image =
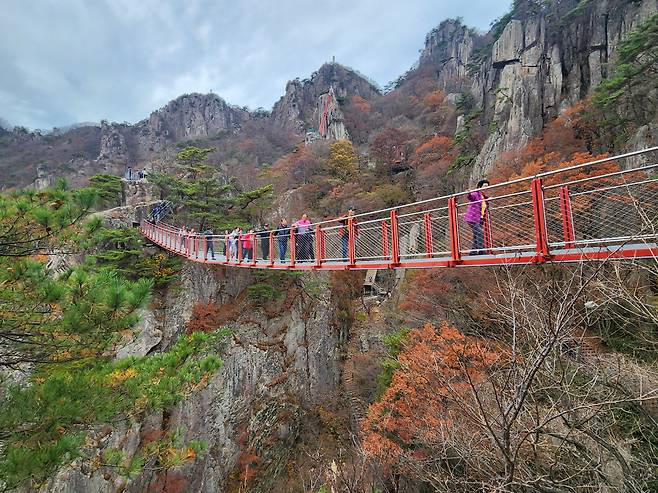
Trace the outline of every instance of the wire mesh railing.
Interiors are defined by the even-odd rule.
[[[493,185],[485,189],[426,200],[393,208],[359,214],[350,214],[312,224],[297,223],[274,230],[254,232],[234,231],[227,235],[189,232],[186,228],[160,222],[142,221],[141,232],[160,246],[195,261],[250,267],[315,269],[400,268],[562,261],[616,257],[644,257],[657,255],[658,188],[658,148],[652,148]],[[627,160],[640,156],[646,161],[638,168],[630,168]]]

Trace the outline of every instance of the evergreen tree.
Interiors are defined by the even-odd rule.
[[[214,150],[188,146],[177,154],[178,171],[176,175],[161,173],[153,173],[149,179],[160,188],[161,196],[181,206],[181,219],[186,225],[195,227],[199,231],[214,227],[218,231],[237,225],[245,225],[249,223],[255,206],[263,206],[271,195],[272,187],[266,186],[246,191],[237,191],[233,181],[223,181],[216,168],[206,163],[207,158]]]
[[[93,206],[97,198],[97,191],[90,188],[68,191],[65,181],[58,181],[55,188],[42,191],[27,190],[8,195],[0,195],[0,257],[23,257],[52,248],[54,240],[58,242],[65,241],[74,231],[71,227],[79,223]]]
[[[99,200],[99,205],[104,208],[121,206],[123,198],[123,189],[121,179],[115,175],[105,174],[99,174],[91,177],[89,186],[97,192]]]

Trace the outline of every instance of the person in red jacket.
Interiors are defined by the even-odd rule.
[[[254,233],[253,229],[249,229],[248,231],[240,236],[240,240],[242,245],[242,259],[246,261],[253,259],[253,249]]]

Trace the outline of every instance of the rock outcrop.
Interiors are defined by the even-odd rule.
[[[54,185],[55,181],[54,177],[49,171],[46,165],[42,164],[37,165],[36,178],[33,184],[34,189],[39,190],[43,190],[50,187]]]
[[[120,448],[128,461],[137,452],[144,437],[181,427],[186,430],[184,440],[204,440],[210,449],[204,458],[176,468],[177,478],[185,483],[182,491],[213,492],[224,491],[240,456],[251,454],[257,457],[261,478],[250,491],[284,491],[275,487],[277,475],[282,474],[303,428],[303,416],[317,405],[333,405],[340,379],[337,333],[331,328],[331,311],[328,296],[308,297],[298,285],[287,291],[277,312],[259,306],[250,300],[246,287],[253,282],[253,273],[244,270],[198,265],[187,263],[181,276],[181,285],[153,303],[144,315],[132,338],[117,349],[117,356],[142,355],[154,350],[166,350],[184,330],[195,303],[213,301],[236,314],[231,324],[232,332],[223,351],[224,365],[204,388],[192,394],[165,416],[158,412],[137,423],[120,423],[112,430],[98,430],[90,435],[88,452],[100,456],[109,448]],[[78,460],[61,470],[41,491],[51,493],[115,492],[118,488],[130,492],[153,491],[163,481],[162,474],[148,468],[130,482],[108,469],[90,467],[90,460]],[[325,282],[319,274],[308,278],[308,282]]]
[[[544,124],[565,109],[591,94],[592,90],[607,76],[607,63],[614,54],[620,40],[658,11],[657,1],[643,0],[638,2],[605,1],[589,3],[579,12],[576,3],[562,6],[561,23],[542,14],[534,15],[529,10],[522,16],[509,21],[498,40],[493,44],[489,63],[481,68],[473,81],[472,92],[482,104],[484,122],[495,122],[496,131],[489,135],[477,160],[473,177],[482,176],[502,152],[516,148],[541,133]]]
[[[332,87],[338,101],[354,96],[359,96],[369,101],[381,94],[375,85],[353,70],[336,63],[326,63],[308,79],[302,80],[296,79],[287,83],[285,95],[275,103],[272,112],[272,118],[275,124],[302,134],[309,126],[314,128],[318,123],[318,102],[320,97],[328,92]]]
[[[129,161],[129,152],[125,137],[122,133],[126,131],[125,125],[121,125],[114,123],[111,124],[105,121],[101,122],[101,128],[100,151],[96,161],[105,164],[111,164],[126,165]]]
[[[228,104],[221,98],[214,94],[199,94],[195,93],[181,96],[170,102],[162,108],[152,113],[149,118],[138,122],[133,128],[133,134],[140,156],[147,156],[164,149],[167,145],[183,140],[207,137],[223,132],[231,132],[237,130],[250,116],[247,111]]]
[[[421,53],[418,64],[418,69],[428,71],[437,76],[441,87],[444,92],[451,94],[462,92],[470,88],[469,67],[475,48],[483,43],[482,39],[471,29],[464,25],[458,20],[449,19],[443,22],[426,36],[424,48]]]
[[[498,22],[505,22],[486,35],[478,35],[458,21],[445,21],[427,36],[425,48],[421,54],[418,70],[434,71],[445,92],[470,92],[481,109],[483,123],[493,129],[483,145],[472,174],[474,179],[484,174],[503,152],[516,148],[541,133],[544,124],[564,110],[591,94],[592,90],[607,76],[608,62],[613,59],[619,41],[658,11],[657,0],[580,2],[574,0],[543,7],[533,0],[517,1],[511,16]]]
[[[321,95],[318,99],[318,103],[316,108],[318,123],[318,132],[321,137],[325,139],[332,139],[337,140],[350,139],[344,123],[344,117],[340,109],[332,85],[327,93]]]

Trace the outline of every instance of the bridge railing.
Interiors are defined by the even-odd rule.
[[[604,258],[608,256],[635,257],[655,255],[656,229],[658,218],[658,148],[647,149],[501,183],[486,188],[487,213],[482,225],[483,247],[474,244],[474,230],[464,219],[469,203],[466,199],[467,192],[425,200],[401,206],[318,222],[303,230],[292,226],[287,234],[274,230],[233,238],[228,235],[207,235],[192,233],[171,224],[143,222],[140,229],[148,238],[167,249],[196,261],[250,267],[317,269],[424,267],[577,260],[583,258]],[[643,160],[639,167],[630,167],[639,157]]]

